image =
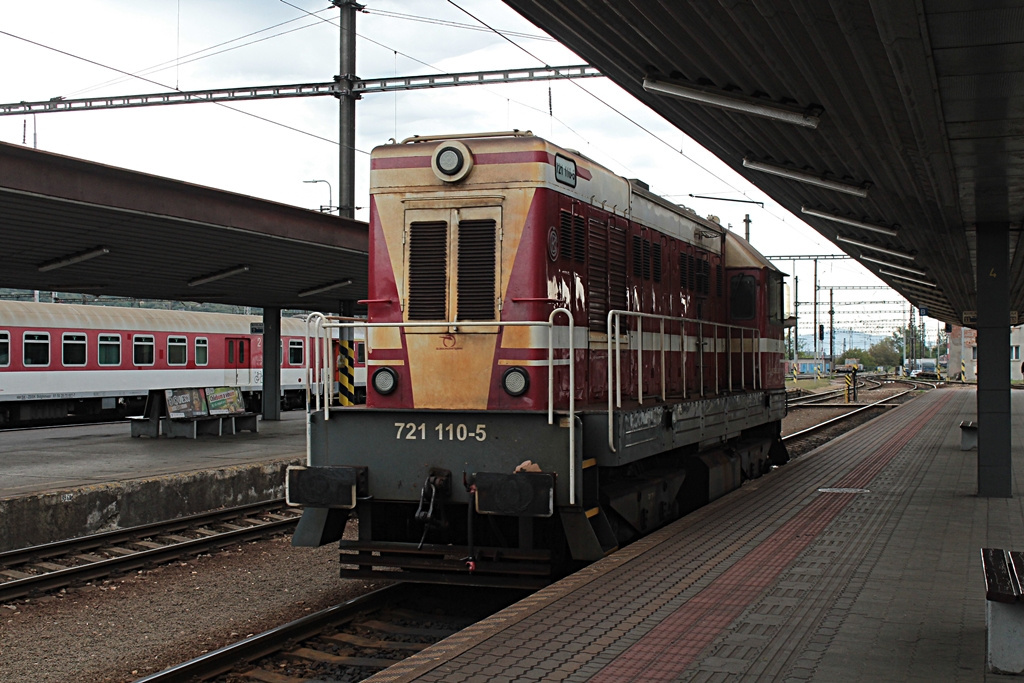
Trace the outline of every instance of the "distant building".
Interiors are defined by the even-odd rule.
[[[949,375],[954,378],[961,371],[961,361],[968,381],[976,380],[978,371],[977,358],[977,334],[976,330],[957,326],[953,326],[953,330],[949,335]],[[1010,352],[1007,361],[1010,380],[1024,380],[1024,373],[1022,367],[1021,347],[1024,346],[1024,326],[1010,327]]]

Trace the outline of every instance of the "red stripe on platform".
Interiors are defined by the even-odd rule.
[[[596,683],[612,683],[625,680],[668,681],[676,679],[735,619],[741,615],[818,536],[857,494],[834,493],[819,496],[710,584],[655,627],[591,679]],[[950,392],[939,399],[832,487],[864,488],[952,397]]]

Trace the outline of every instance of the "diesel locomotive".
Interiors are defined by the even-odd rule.
[[[365,323],[313,315],[313,335],[334,334],[333,327],[366,327],[366,406],[334,408],[326,395],[310,409],[308,462],[287,472],[287,501],[305,508],[292,542],[301,547],[340,542],[342,575],[478,585],[540,586],[730,491],[789,459],[779,437],[786,408],[783,369],[783,275],[741,237],[574,152],[522,131],[415,138],[375,148],[371,155],[370,290]],[[341,538],[349,519],[358,517],[358,533]]]

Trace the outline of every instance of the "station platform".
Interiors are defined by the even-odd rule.
[[[0,551],[39,544],[111,529],[139,525],[226,506],[258,502],[283,496],[284,470],[288,464],[304,462],[306,445],[305,411],[282,412],[281,420],[259,422],[259,433],[244,432],[220,436],[202,436],[198,439],[133,437],[127,422],[7,431],[0,435]]]
[[[976,497],[976,450],[960,451],[960,421],[977,418],[974,388],[944,388],[933,391],[809,453],[618,552],[366,680],[376,683],[418,681],[457,683],[520,681],[871,681],[1007,681],[1006,677],[986,673],[985,591],[979,548],[990,546],[1024,550],[1024,454],[1020,442],[1014,443],[1014,499],[988,499]],[[1024,421],[1024,395],[1013,392],[1013,424]]]

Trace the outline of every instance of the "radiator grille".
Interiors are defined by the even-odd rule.
[[[608,231],[604,225],[597,221],[591,221],[589,225],[589,240],[590,256],[588,264],[588,314],[589,328],[602,331],[606,329],[609,298]]]
[[[609,239],[608,246],[608,270],[609,292],[609,305],[612,310],[625,310],[627,299],[627,236],[624,229],[609,225],[608,235]]]
[[[445,320],[447,313],[446,301],[447,281],[447,225],[444,221],[412,222],[409,229],[409,261],[408,320]]]
[[[458,261],[458,320],[495,320],[496,284],[496,222],[492,220],[467,220],[459,222]]]

